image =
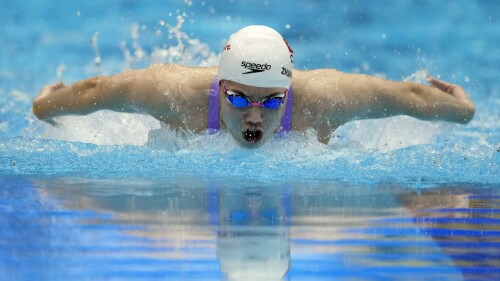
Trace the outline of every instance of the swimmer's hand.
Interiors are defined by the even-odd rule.
[[[34,113],[39,119],[44,121],[54,126],[58,125],[57,124],[52,117],[44,117],[40,115],[39,106],[35,106],[35,104],[39,104],[41,102],[45,100],[48,103],[50,103],[50,96],[55,92],[65,87],[66,87],[63,82],[58,82],[53,84],[44,86],[40,91],[36,98],[34,99],[33,104],[33,111]]]
[[[429,75],[427,75],[426,79],[430,84],[431,87],[434,87],[450,95],[455,98],[457,102],[461,103],[467,110],[473,113],[475,112],[475,107],[473,103],[466,92],[461,86],[445,82]]]

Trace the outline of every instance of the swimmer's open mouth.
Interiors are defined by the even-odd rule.
[[[243,134],[244,139],[248,142],[256,143],[260,141],[261,140],[263,135],[262,131],[258,130],[249,130],[251,129],[244,131]]]

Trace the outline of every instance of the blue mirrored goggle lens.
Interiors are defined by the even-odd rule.
[[[245,107],[250,106],[250,104],[248,100],[241,96],[237,95],[227,95],[227,98],[230,103],[235,107],[237,108],[241,108]]]
[[[266,100],[262,103],[263,107],[270,109],[275,109],[279,108],[283,101],[283,98],[275,97],[276,98],[271,98]]]

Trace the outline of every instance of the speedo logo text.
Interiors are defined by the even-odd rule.
[[[260,64],[249,62],[242,61],[240,65],[246,69],[249,69],[250,71],[242,73],[243,74],[248,74],[261,72],[272,69],[271,68],[271,65],[266,63],[264,64]]]

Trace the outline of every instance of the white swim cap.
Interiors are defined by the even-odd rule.
[[[289,88],[292,80],[293,60],[293,52],[288,44],[276,30],[266,26],[253,25],[246,27],[231,35],[231,36],[223,51],[218,69],[218,80],[229,80],[246,85],[260,87],[274,87]]]

